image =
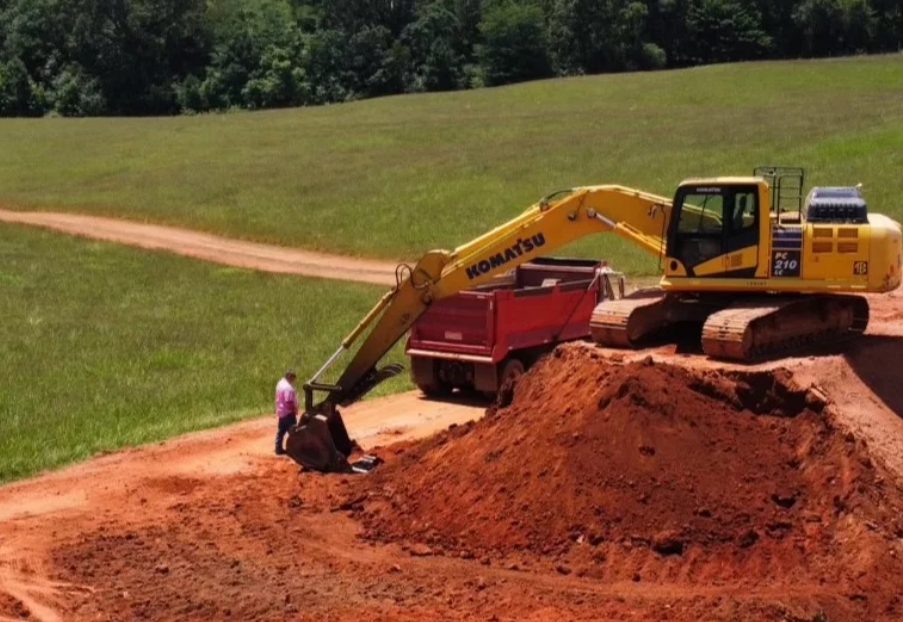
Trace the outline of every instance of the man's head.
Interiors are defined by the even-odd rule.
[[[296,374],[294,370],[290,369],[286,371],[284,376],[290,383],[294,383],[296,379]]]

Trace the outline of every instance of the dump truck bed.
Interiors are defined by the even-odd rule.
[[[594,275],[604,265],[601,261],[564,258],[541,258],[517,267],[513,273],[491,285],[462,292],[436,302],[412,326],[405,353],[422,366],[424,359],[454,361],[479,367],[496,366],[512,356],[519,356],[525,367],[529,366],[536,354],[564,341],[590,338],[589,320],[600,297],[600,281]],[[472,378],[479,370],[463,370],[463,375]],[[464,381],[454,381],[457,387]]]
[[[467,355],[498,363],[511,351],[557,342],[589,337],[589,319],[598,300],[599,282],[592,279],[601,262],[590,260],[543,258],[516,268],[514,278],[481,289],[464,291],[435,303],[413,326],[408,343],[408,350],[413,351]]]

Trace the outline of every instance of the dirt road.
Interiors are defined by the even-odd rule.
[[[391,286],[395,284],[395,263],[350,258],[229,239],[179,228],[99,217],[47,212],[21,212],[0,209],[0,222],[32,225],[80,236],[121,243],[147,249],[163,250],[186,256],[232,266],[267,271]]]

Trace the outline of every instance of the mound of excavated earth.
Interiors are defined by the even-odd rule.
[[[800,588],[807,619],[903,618],[900,590],[903,567],[903,489],[870,455],[866,445],[841,429],[820,394],[795,385],[790,372],[702,372],[650,361],[620,365],[582,348],[560,348],[504,392],[499,404],[478,422],[402,448],[371,475],[358,481],[351,497],[366,539],[402,542],[412,550],[481,559],[486,564],[554,564],[558,571],[610,581],[655,582],[699,586],[734,584],[745,589]]]

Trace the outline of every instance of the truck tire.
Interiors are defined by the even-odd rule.
[[[447,397],[451,395],[453,387],[442,381],[437,372],[437,363],[434,359],[427,357],[411,357],[411,372],[413,382],[424,395],[429,398],[438,398]]]
[[[485,398],[493,401],[498,399],[499,394],[505,383],[510,378],[515,378],[521,375],[525,372],[525,366],[521,360],[514,358],[509,358],[499,363],[497,379],[495,391],[481,391],[480,394]]]
[[[498,389],[501,389],[509,378],[517,378],[525,372],[525,368],[523,364],[519,359],[513,358],[508,358],[500,365],[500,372],[498,378]]]

